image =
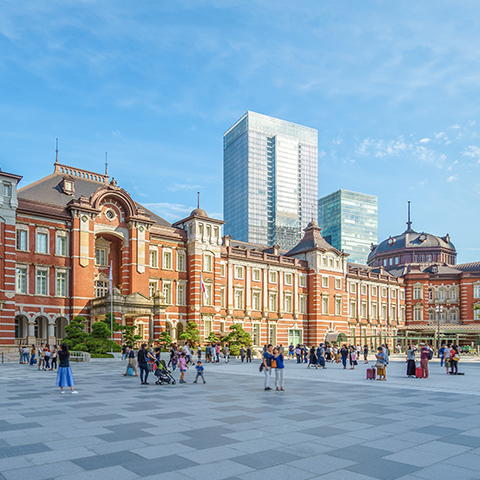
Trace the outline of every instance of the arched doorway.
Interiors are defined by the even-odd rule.
[[[54,335],[58,342],[61,340],[66,336],[65,327],[68,323],[67,319],[63,317],[59,317],[55,320],[54,329]]]
[[[15,338],[18,340],[22,340],[27,341],[28,333],[28,319],[23,315],[17,315],[15,318]]]
[[[347,343],[347,337],[345,333],[339,333],[337,339],[336,343],[340,345],[344,343]]]
[[[47,342],[48,336],[48,322],[47,318],[43,316],[40,316],[35,319],[35,338],[39,341],[45,343]]]

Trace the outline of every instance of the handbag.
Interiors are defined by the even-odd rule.
[[[457,363],[460,359],[461,358],[457,355],[455,355],[452,359],[453,361],[457,361]]]
[[[381,362],[377,361],[376,365],[375,363],[375,368],[380,369],[384,369],[386,365]]]
[[[275,368],[277,367],[277,363],[275,359],[272,359],[271,362],[271,368]]]

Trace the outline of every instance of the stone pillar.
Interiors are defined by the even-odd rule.
[[[55,324],[49,322],[47,326],[47,341],[50,346],[54,345],[56,342],[55,332],[54,330]]]
[[[27,341],[29,345],[35,344],[36,343],[35,332],[35,323],[34,321],[30,321],[29,323],[28,321],[28,334]]]
[[[153,343],[155,339],[154,332],[154,325],[153,314],[149,314],[149,343]]]

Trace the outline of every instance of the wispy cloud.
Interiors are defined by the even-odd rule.
[[[181,191],[200,190],[202,186],[198,185],[184,184],[177,183],[172,184],[174,185],[168,185],[167,190],[171,192]]]
[[[476,161],[476,163],[480,163],[480,148],[476,146],[470,145],[462,153],[463,155]]]
[[[429,138],[424,138],[420,140],[419,143],[421,143],[425,144],[431,141],[431,139]]]
[[[154,203],[144,203],[143,205],[167,220],[179,220],[189,214],[196,207],[189,206],[182,204],[171,203],[161,202],[156,202]]]
[[[459,179],[459,175],[458,174],[454,174],[456,175],[453,175],[449,177],[448,177],[446,181],[449,182],[453,182],[458,180]]]

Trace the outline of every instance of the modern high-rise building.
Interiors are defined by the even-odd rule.
[[[225,233],[238,240],[264,245],[277,245],[286,250],[293,248],[302,238],[302,231],[312,219],[317,218],[318,179],[318,133],[315,129],[249,111],[224,134],[224,207]]]
[[[350,255],[347,261],[366,265],[372,242],[375,246],[378,242],[378,200],[376,196],[341,189],[318,200],[319,225],[322,229],[322,235],[326,241],[339,250],[343,250]]]

